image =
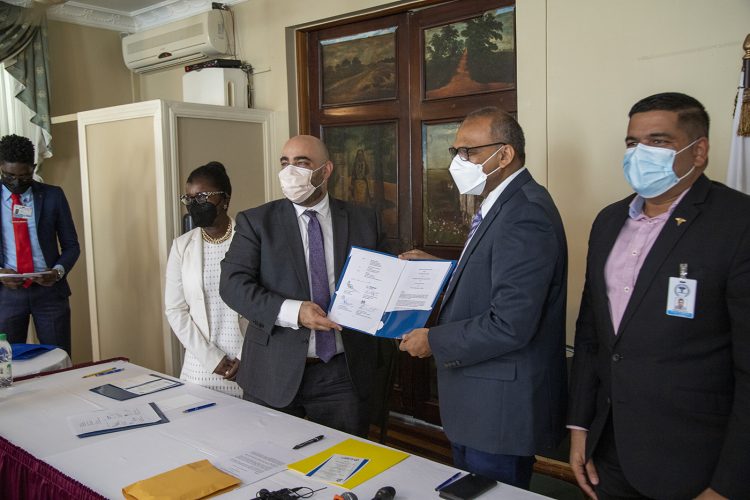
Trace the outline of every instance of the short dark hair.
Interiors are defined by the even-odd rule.
[[[467,115],[466,120],[473,118],[490,118],[491,122],[491,134],[494,140],[501,141],[513,146],[517,156],[521,162],[522,167],[525,163],[525,139],[523,131],[521,127],[513,116],[497,107],[493,106],[488,106],[476,110]]]
[[[0,163],[20,163],[34,166],[34,145],[28,138],[12,134],[4,136],[0,141]]]
[[[651,111],[669,111],[676,112],[678,116],[678,124],[693,140],[702,137],[708,137],[710,120],[708,115],[703,105],[696,99],[688,95],[676,92],[666,92],[649,96],[637,102],[631,109],[628,115],[630,119],[634,114]]]
[[[224,193],[230,198],[232,191],[231,183],[223,164],[217,161],[212,161],[192,171],[187,179],[187,183],[191,183],[198,179],[204,179]]]

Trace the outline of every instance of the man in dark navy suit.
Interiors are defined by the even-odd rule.
[[[437,369],[440,410],[444,430],[452,443],[454,466],[524,488],[529,488],[535,454],[554,449],[563,437],[566,396],[565,323],[567,264],[567,247],[562,223],[554,202],[545,188],[536,183],[525,166],[525,143],[522,129],[513,117],[496,108],[489,107],[472,112],[462,123],[450,152],[454,157],[449,170],[461,194],[483,195],[484,199],[471,224],[471,229],[456,269],[446,289],[437,324],[429,329],[417,329],[404,336],[400,348],[417,357],[434,356]],[[414,250],[404,253],[401,258],[430,258],[423,251]]]
[[[79,257],[80,249],[69,205],[61,188],[34,181],[34,147],[29,139],[15,135],[9,135],[0,139],[0,172],[2,183],[0,190],[0,285],[0,332],[7,333],[11,343],[25,343],[30,317],[33,317],[37,335],[41,343],[60,346],[69,353],[71,340],[69,296],[71,292],[65,277]],[[35,273],[33,278],[1,277],[5,274],[22,274]]]

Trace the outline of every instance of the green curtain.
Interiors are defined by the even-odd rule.
[[[15,57],[15,63],[6,66],[6,70],[26,88],[15,97],[36,113],[31,121],[52,135],[49,111],[48,48],[46,19],[44,7],[24,8],[0,2],[0,63]],[[49,144],[47,149],[51,152]]]

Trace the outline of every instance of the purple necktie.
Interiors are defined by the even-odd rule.
[[[307,210],[303,213],[308,216],[309,220],[307,228],[309,248],[309,270],[312,293],[312,301],[318,305],[327,312],[330,302],[330,293],[324,247],[322,230],[315,211]],[[335,336],[333,330],[315,331],[316,354],[322,361],[327,362],[336,354]]]
[[[471,239],[480,225],[483,219],[481,212],[481,207],[476,213],[472,219],[469,233],[464,246],[468,245]]]

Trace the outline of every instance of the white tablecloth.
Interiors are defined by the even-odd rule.
[[[150,372],[142,367],[121,361],[117,361],[46,376],[16,383],[11,388],[0,390],[0,435],[12,443],[108,498],[122,498],[121,487],[188,463],[204,459],[215,461],[233,450],[250,447],[256,441],[270,441],[289,449],[313,436],[324,434],[325,439],[293,452],[300,459],[322,451],[351,436],[335,430],[191,384],[181,386],[122,402],[88,391],[93,387]],[[187,394],[216,403],[215,407],[185,414],[178,409],[164,411],[169,423],[81,439],[76,437],[68,426],[66,417],[99,409],[122,407],[168,399]],[[369,500],[382,486],[395,486],[398,500],[438,498],[433,488],[455,473],[456,469],[416,456],[410,457],[353,490],[361,499]],[[307,486],[315,489],[328,486],[313,496],[311,500],[328,500],[343,489],[311,480],[293,471],[284,471],[268,478],[226,493],[222,498],[248,500],[261,488],[272,490],[288,487]],[[539,499],[544,497],[499,483],[495,488],[482,495],[480,499]],[[122,367],[124,371],[106,376],[81,378],[86,374],[100,371],[110,367]]]
[[[57,348],[27,360],[13,360],[12,365],[12,372],[14,377],[20,377],[37,374],[45,372],[68,368],[72,366],[71,360],[67,353],[63,349]]]

